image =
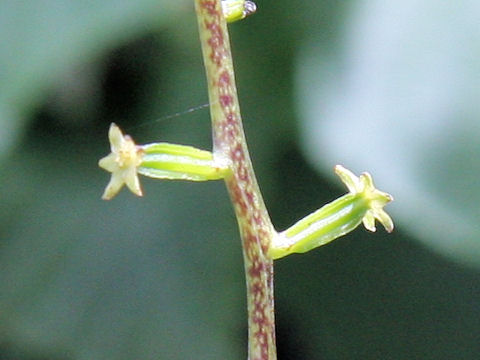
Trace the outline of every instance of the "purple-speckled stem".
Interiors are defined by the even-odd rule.
[[[249,341],[248,354],[250,360],[276,360],[273,287],[273,261],[266,255],[272,238],[275,233],[256,181],[246,143],[241,118],[235,83],[232,59],[227,28],[221,6],[221,0],[195,0],[201,43],[207,78],[213,131],[214,157],[224,160],[228,159],[232,165],[232,175],[225,180],[236,214],[242,240],[247,287]]]

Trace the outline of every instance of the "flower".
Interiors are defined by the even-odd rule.
[[[268,253],[272,259],[278,259],[292,253],[303,253],[328,243],[352,231],[362,223],[369,231],[375,231],[375,219],[379,220],[388,232],[392,231],[394,226],[391,217],[382,209],[386,204],[393,200],[392,196],[375,188],[370,174],[364,173],[358,177],[338,164],[335,168],[335,172],[346,185],[350,192],[325,205],[316,211],[297,222],[289,228],[273,237]]]
[[[142,162],[143,151],[136,145],[129,135],[123,135],[120,129],[116,124],[112,123],[109,129],[109,138],[111,150],[110,154],[100,160],[98,164],[102,168],[112,173],[111,178],[101,199],[108,200],[114,197],[125,184],[135,195],[142,196],[142,192],[139,181],[137,172],[137,168]]]
[[[393,197],[389,194],[381,191],[375,188],[371,175],[365,172],[358,177],[353,174],[352,172],[340,165],[336,165],[335,168],[335,173],[337,174],[347,187],[351,194],[358,194],[367,201],[368,208],[362,220],[365,228],[373,232],[376,231],[375,220],[376,219],[383,225],[387,232],[392,232],[394,227],[393,222],[389,215],[382,209],[388,202],[393,201]]]

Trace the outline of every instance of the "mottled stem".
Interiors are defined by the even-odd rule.
[[[276,360],[273,287],[273,262],[267,255],[272,238],[275,233],[257,184],[247,147],[241,119],[235,83],[232,59],[227,28],[221,6],[221,0],[195,0],[202,49],[207,78],[213,133],[214,157],[221,161],[229,161],[233,172],[225,180],[235,211],[239,226],[242,241],[246,275],[248,312],[248,355],[250,360]]]

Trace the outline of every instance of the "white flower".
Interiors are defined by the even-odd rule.
[[[374,232],[376,230],[375,225],[375,219],[377,219],[385,228],[387,232],[392,232],[394,227],[393,221],[383,208],[387,203],[393,201],[393,197],[389,194],[381,191],[375,188],[371,175],[368,173],[364,173],[357,177],[351,172],[340,165],[338,165],[334,168],[336,173],[344,183],[352,194],[359,194],[367,201],[369,209],[364,216],[363,221],[364,226],[369,230]]]
[[[108,200],[114,197],[125,184],[135,195],[142,196],[142,192],[139,181],[137,171],[137,167],[141,164],[143,152],[140,148],[136,146],[134,142],[129,135],[124,135],[116,124],[112,123],[109,130],[109,138],[111,149],[111,153],[99,161],[99,166],[107,171],[113,173],[101,199]]]

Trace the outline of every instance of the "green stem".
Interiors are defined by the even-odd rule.
[[[248,321],[248,355],[250,360],[276,360],[273,285],[273,261],[267,254],[271,242],[276,233],[271,222],[258,187],[249,155],[242,124],[234,77],[234,73],[227,26],[222,11],[221,0],[195,0],[196,9],[203,55],[207,78],[213,133],[214,157],[220,160],[227,160],[231,163],[232,174],[226,177],[225,181],[236,213],[242,240],[247,286]]]

